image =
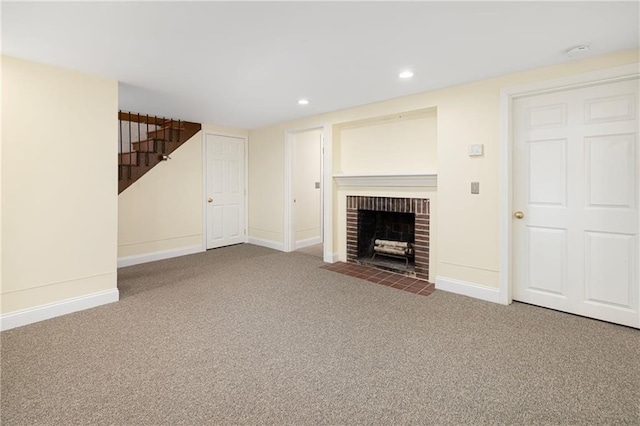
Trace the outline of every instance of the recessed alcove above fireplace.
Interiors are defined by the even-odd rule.
[[[415,276],[424,279],[428,279],[429,271],[429,200],[416,198],[376,197],[362,196],[347,196],[347,262],[366,264]]]

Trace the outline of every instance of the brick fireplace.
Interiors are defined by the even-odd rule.
[[[347,262],[354,263],[375,264],[371,258],[371,250],[367,247],[372,247],[374,239],[391,239],[401,242],[409,243],[415,253],[403,260],[390,258],[388,262],[379,263],[384,269],[391,269],[427,280],[429,271],[429,199],[385,197],[347,196]]]

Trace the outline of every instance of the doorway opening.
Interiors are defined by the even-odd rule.
[[[325,194],[326,178],[325,127],[313,127],[287,132],[285,136],[285,236],[285,251],[299,251],[314,255],[326,260],[327,254],[331,251],[325,245],[327,230],[325,226],[326,209]]]

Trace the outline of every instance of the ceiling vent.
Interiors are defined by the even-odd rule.
[[[588,45],[580,45],[569,49],[566,52],[567,56],[572,57],[578,57],[586,55],[589,52],[590,48]]]

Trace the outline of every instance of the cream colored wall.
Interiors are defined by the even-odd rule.
[[[284,128],[277,126],[256,132],[249,131],[248,170],[248,186],[249,190],[248,213],[249,228],[248,233],[250,237],[277,242],[283,245],[284,239]]]
[[[563,77],[600,69],[639,62],[639,50],[631,50],[570,62],[560,65],[528,71],[358,107],[293,121],[262,129],[253,130],[249,134],[250,175],[249,188],[249,235],[283,242],[283,164],[284,134],[287,129],[309,128],[326,123],[334,128],[325,143],[332,143],[336,124],[426,108],[437,108],[437,144],[438,166],[437,219],[432,222],[432,229],[436,228],[437,240],[431,243],[437,248],[437,275],[444,277],[498,288],[499,274],[499,169],[500,89],[508,87],[538,81]],[[484,143],[485,155],[479,159],[467,156],[468,144]],[[334,252],[344,253],[344,243],[340,238],[340,226],[334,226],[334,238],[330,243]],[[338,225],[340,214],[340,201],[335,190],[333,222]],[[469,194],[471,181],[480,181],[480,195]],[[338,140],[334,149],[334,158],[339,155],[340,145]]]
[[[202,247],[204,235],[203,222],[203,133],[208,132],[225,135],[247,137],[247,131],[221,127],[205,124],[200,131],[171,154],[171,160],[159,164],[119,195],[118,214],[118,258],[147,255],[159,252]]]
[[[2,116],[3,110],[2,105],[4,102],[0,100],[0,314],[3,312],[1,307],[2,301],[2,280],[3,272],[2,263],[3,265],[2,258],[2,214],[3,209],[2,202],[2,158],[3,158],[2,154],[3,150],[2,146],[3,142],[3,132],[2,123],[3,121]],[[4,56],[0,55],[0,82],[2,82],[3,74],[3,68]],[[0,91],[3,95],[2,85],[0,84]]]
[[[437,169],[437,125],[436,114],[432,113],[405,119],[390,119],[380,122],[367,123],[354,127],[346,128],[340,131],[340,149],[336,152],[339,156],[339,170],[333,170],[337,174],[357,175],[402,173],[407,174],[434,173]]]
[[[116,81],[8,57],[2,57],[2,260],[1,312],[4,314],[116,288],[117,218],[117,136],[118,87]]]

